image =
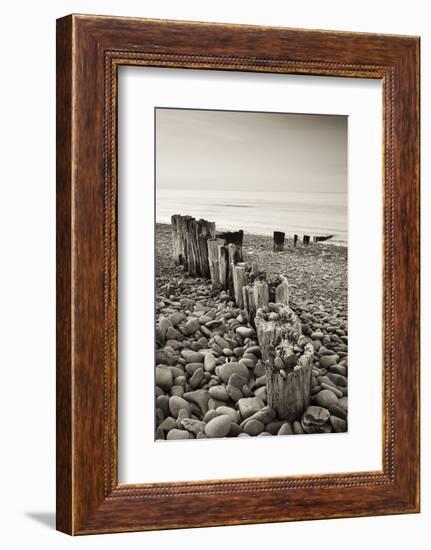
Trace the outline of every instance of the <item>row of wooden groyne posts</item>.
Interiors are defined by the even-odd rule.
[[[289,296],[287,277],[280,275],[279,281],[267,281],[265,273],[258,269],[257,262],[247,265],[243,260],[242,246],[243,240],[243,231],[216,232],[215,223],[203,219],[197,220],[190,216],[173,215],[171,219],[172,227],[173,252],[175,263],[183,266],[188,275],[209,278],[215,287],[229,291],[237,306],[246,310],[253,323],[257,308],[266,306],[271,301],[289,305]]]
[[[278,416],[292,421],[300,417],[310,402],[313,347],[302,334],[301,324],[297,316],[289,306],[289,285],[286,277],[282,274],[275,280],[268,280],[265,273],[259,270],[255,262],[248,266],[244,261],[242,251],[243,231],[217,232],[215,223],[202,219],[197,220],[191,216],[173,215],[171,219],[172,229],[173,255],[177,265],[181,265],[190,276],[209,278],[214,286],[228,292],[238,307],[246,311],[250,324],[255,327],[263,361],[265,362],[268,405],[277,411]],[[276,239],[274,235],[274,250],[280,250],[276,246]],[[298,359],[298,349],[303,351]]]
[[[254,262],[248,267],[243,261],[242,247],[243,241],[243,230],[235,231],[217,232],[215,223],[202,219],[197,220],[191,216],[173,215],[171,219],[174,261],[178,265],[182,265],[189,275],[210,278],[213,285],[230,291],[239,307],[252,311],[254,306],[250,288],[248,283],[256,281],[254,294],[258,297],[257,303],[261,303],[260,294],[266,292],[265,287],[262,288],[262,273],[258,272],[257,266]],[[285,232],[274,231],[273,238],[273,252],[284,251]],[[281,283],[285,282],[284,286],[277,293],[287,295],[287,306],[288,300],[287,282],[281,275]],[[330,239],[333,235],[328,236],[313,236],[311,241],[315,243]],[[304,235],[302,241],[306,245],[310,244],[310,235]],[[298,235],[294,234],[293,243],[296,247],[298,240]]]

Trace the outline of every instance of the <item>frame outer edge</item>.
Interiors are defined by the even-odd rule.
[[[88,459],[100,458],[99,431],[95,431],[94,420],[91,416],[99,403],[93,405],[86,400],[87,393],[83,384],[88,381],[89,387],[100,379],[90,354],[84,355],[80,347],[81,340],[86,346],[93,336],[82,332],[85,327],[73,326],[73,316],[79,321],[81,316],[86,320],[88,302],[83,302],[87,297],[88,287],[78,278],[86,272],[79,266],[89,260],[79,255],[79,251],[85,253],[89,250],[79,248],[85,231],[79,222],[85,221],[84,212],[90,203],[99,207],[93,200],[99,200],[97,194],[91,192],[89,174],[75,163],[83,157],[83,162],[88,164],[89,154],[81,151],[82,143],[78,140],[74,149],[73,140],[88,138],[100,123],[94,119],[88,120],[90,127],[86,126],[79,116],[74,124],[74,109],[81,109],[80,113],[85,115],[86,101],[93,100],[99,110],[101,88],[83,98],[79,77],[88,62],[100,61],[106,47],[105,40],[121,42],[118,29],[94,28],[83,29],[93,16],[69,16],[57,21],[57,190],[58,194],[57,203],[57,250],[58,254],[57,295],[58,302],[57,319],[57,456],[57,529],[70,534],[80,534],[100,532],[181,527],[186,525],[178,523],[183,515],[183,508],[176,510],[175,521],[172,517],[165,524],[160,516],[142,526],[140,519],[125,524],[126,507],[132,504],[130,497],[125,496],[116,506],[106,493],[102,496],[103,489],[100,477],[101,467],[96,463],[88,469]],[[406,441],[412,445],[405,458],[406,474],[401,471],[400,464],[396,464],[400,477],[397,489],[402,491],[394,495],[387,492],[385,496],[394,498],[393,506],[384,505],[376,507],[374,513],[368,510],[363,513],[344,512],[333,517],[345,517],[357,515],[369,515],[412,512],[413,502],[418,500],[418,491],[411,486],[418,483],[418,412],[418,378],[408,384],[414,395],[411,401],[414,419],[408,422],[409,432]],[[409,281],[415,283],[414,297],[418,288],[418,219],[412,220],[418,206],[418,155],[413,154],[408,162],[399,155],[394,161],[406,171],[406,165],[415,169],[414,184],[411,188],[413,208],[409,207],[407,218],[415,238],[409,256],[415,263],[404,274]],[[398,69],[407,59],[400,54],[400,48],[404,55],[408,49],[410,62],[415,40],[416,48],[413,57],[418,62],[418,40],[411,37],[405,37],[400,46],[399,39],[388,37],[390,56],[398,55]],[[410,331],[416,339],[414,343],[414,373],[418,376],[419,357],[417,353],[418,303],[408,306],[408,313],[414,328]],[[409,80],[403,87],[416,101],[418,94],[418,76],[414,68]],[[290,520],[274,516],[270,519],[256,520],[250,515],[248,520],[244,518],[234,520],[234,524]],[[230,524],[225,521],[215,520],[205,516],[202,521],[188,527]],[[418,123],[418,104],[415,110],[406,106],[407,113]],[[406,423],[407,410],[400,411],[398,405],[396,417]],[[405,255],[401,260],[399,248],[396,252],[396,260],[405,267]],[[93,66],[97,75],[96,84],[100,86],[100,66]],[[406,406],[405,390],[400,392],[402,405]],[[74,372],[76,377],[75,407],[73,402]],[[75,338],[77,353],[74,359],[72,347]],[[109,432],[109,422],[104,421],[104,433]],[[370,35],[370,42],[378,37],[387,38],[383,35]],[[402,126],[397,120],[396,130],[402,133]],[[91,226],[92,240],[98,231]],[[353,73],[352,76],[367,76],[364,72]],[[386,68],[394,67],[395,63],[392,58]],[[165,27],[167,23],[159,20],[156,25]],[[109,18],[114,27],[118,18]],[[90,302],[93,308],[96,297],[92,297]],[[139,39],[136,45],[137,50],[142,47]],[[74,258],[80,260],[74,269]],[[327,74],[336,74],[332,67]],[[96,175],[96,168],[92,168],[91,175]],[[398,96],[396,101],[403,102],[403,97]],[[82,413],[91,414],[86,420]],[[96,443],[97,450],[93,450],[92,443]],[[363,58],[367,53],[367,47],[362,53]],[[99,280],[98,274],[94,274],[94,280]],[[90,60],[85,59],[86,52],[90,56]],[[79,54],[79,59],[74,60],[75,54]],[[289,519],[305,519],[293,516]],[[91,51],[85,51],[91,44]],[[412,146],[417,150],[417,142]],[[376,493],[376,498],[384,496]],[[239,495],[231,497],[239,500]],[[134,503],[134,515],[137,511]],[[76,34],[76,45],[73,38]],[[97,110],[96,117],[101,113]],[[175,25],[180,22],[171,22]],[[92,244],[94,250],[95,240]]]
[[[400,158],[397,185],[398,200],[395,205],[397,219],[394,224],[396,235],[396,262],[395,295],[397,316],[394,321],[400,339],[404,344],[399,353],[397,365],[402,361],[410,367],[401,371],[396,386],[398,393],[396,397],[404,406],[397,409],[395,416],[397,427],[398,445],[404,450],[398,456],[399,487],[411,512],[420,512],[420,102],[420,38],[413,38],[408,53],[401,59],[397,69],[397,97],[395,118],[396,139],[395,152],[396,158]]]
[[[56,149],[56,290],[56,529],[71,535],[74,531],[73,518],[74,505],[73,498],[73,420],[72,397],[73,386],[72,341],[72,187],[73,156],[72,151],[73,135],[72,120],[73,98],[73,50],[73,16],[68,16],[57,20],[56,27]]]

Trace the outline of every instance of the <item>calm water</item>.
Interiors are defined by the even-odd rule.
[[[333,241],[347,242],[347,193],[285,192],[241,192],[221,190],[215,191],[158,189],[156,195],[156,221],[160,223],[170,223],[171,214],[190,215],[197,218],[203,218],[216,222],[217,229],[233,230],[240,229],[250,233],[265,235],[272,235],[273,231],[282,231],[289,235],[296,233],[300,236],[304,234],[315,235],[335,235]]]

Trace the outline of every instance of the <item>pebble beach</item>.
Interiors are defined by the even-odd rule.
[[[272,237],[244,233],[243,260],[250,264],[254,262],[271,277],[286,276],[289,284],[290,306],[300,319],[303,333],[313,345],[314,351],[310,405],[301,417],[292,422],[278,418],[276,413],[267,403],[266,377],[255,329],[248,321],[244,311],[236,306],[228,292],[213,287],[210,280],[188,276],[173,260],[171,226],[167,224],[156,224],[156,299],[155,436],[156,440],[167,440],[233,437],[254,437],[347,431],[348,331],[347,274],[347,247],[327,242],[293,246],[292,239],[287,240],[283,252],[272,252]]]

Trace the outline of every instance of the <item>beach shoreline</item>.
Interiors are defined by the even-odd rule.
[[[331,307],[329,301],[337,297],[338,292],[342,309],[344,304],[347,317],[347,272],[348,246],[329,242],[312,243],[305,245],[299,242],[294,247],[292,238],[286,239],[284,252],[272,252],[272,236],[244,232],[243,243],[243,261],[249,263],[256,262],[259,268],[272,277],[282,275],[286,276],[289,282],[291,296],[294,301],[308,301],[310,297],[317,301],[321,295],[322,300]],[[156,223],[156,279],[163,269],[171,273],[176,270],[172,257],[172,248],[171,225],[167,224]],[[322,287],[322,283],[326,283],[326,289]]]

